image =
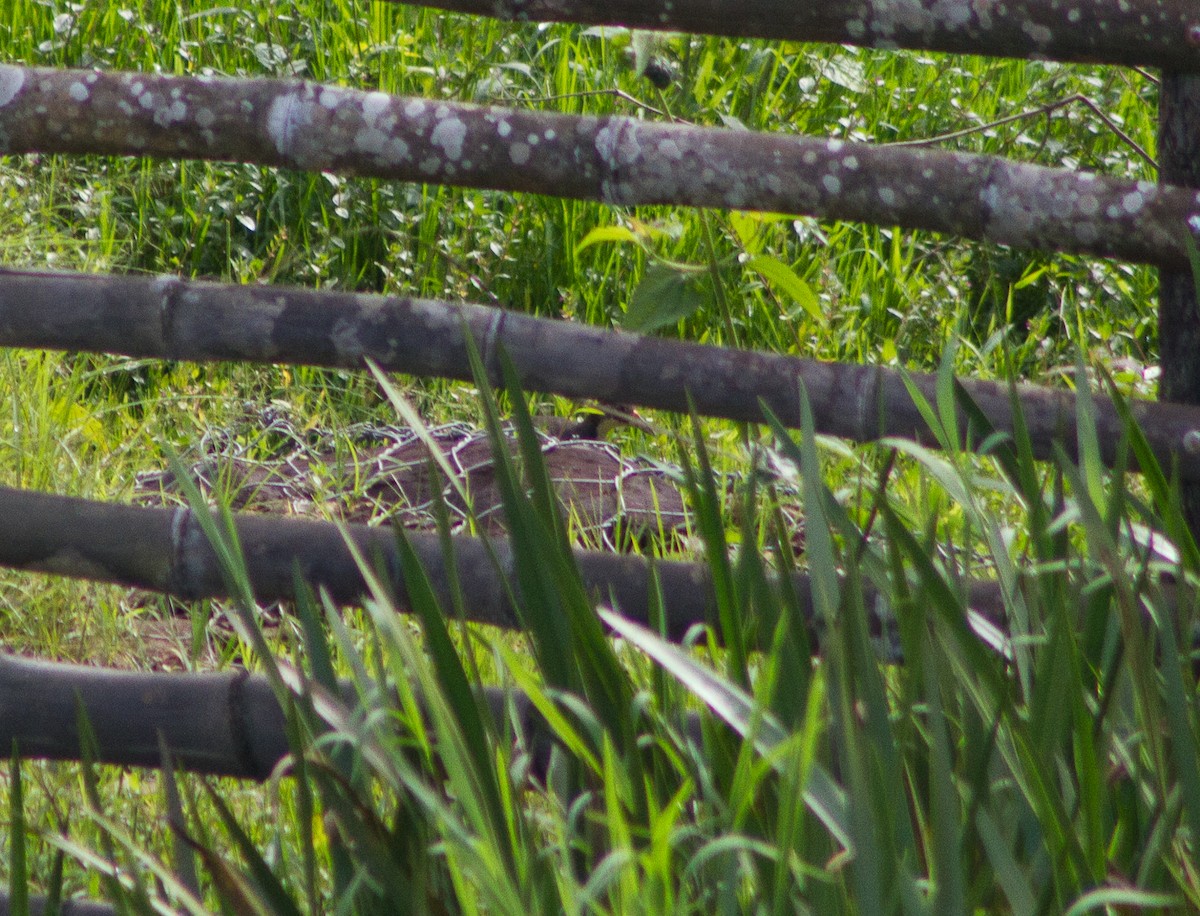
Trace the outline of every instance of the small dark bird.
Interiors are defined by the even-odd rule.
[[[572,418],[554,417],[540,418],[535,421],[542,432],[562,441],[596,440],[603,441],[616,426],[627,425],[653,432],[649,426],[632,407],[626,405],[600,406],[584,410],[579,417]]]

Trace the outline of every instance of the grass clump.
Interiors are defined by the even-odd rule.
[[[247,596],[238,617],[244,645],[274,677],[291,725],[294,753],[267,790],[277,817],[267,824],[194,778],[179,778],[189,802],[182,830],[201,862],[201,893],[239,911],[472,912],[649,911],[1085,911],[1104,906],[1185,910],[1200,901],[1191,864],[1197,827],[1195,677],[1191,654],[1197,552],[1170,488],[1130,426],[1130,452],[1149,462],[1146,494],[1132,493],[1123,474],[1102,471],[1084,433],[1080,461],[1035,466],[1020,432],[982,464],[955,448],[952,428],[939,454],[897,442],[929,474],[975,535],[976,557],[940,540],[931,521],[893,500],[886,480],[870,493],[877,532],[859,527],[823,483],[821,450],[809,422],[797,439],[776,427],[777,446],[801,471],[806,509],[806,564],[819,631],[820,660],[809,643],[800,600],[778,573],[789,568],[787,542],[755,538],[756,519],[746,517],[737,553],[730,555],[699,437],[699,466],[688,475],[717,602],[710,629],[680,647],[604,608],[598,618],[583,591],[540,464],[535,435],[514,390],[524,470],[514,467],[507,445],[496,448],[529,652],[451,621],[400,534],[406,597],[402,605],[366,556],[373,591],[361,629],[350,629],[336,608],[310,596],[297,604],[296,640],[275,663]],[[115,855],[130,894],[182,904],[188,898],[167,879],[155,890],[148,874],[181,875],[129,845]],[[983,564],[995,571],[1005,603],[995,629],[969,603],[966,582]],[[1022,516],[1019,548],[979,494],[994,490]],[[119,850],[125,837],[92,811],[84,818]],[[484,414],[498,435],[496,405],[484,387]],[[51,835],[51,843],[83,858],[80,845]],[[249,589],[230,552],[229,575]]]

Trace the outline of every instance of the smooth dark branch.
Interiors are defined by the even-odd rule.
[[[237,161],[288,168],[551,195],[622,205],[665,204],[778,212],[941,232],[1018,247],[1089,254],[1174,267],[1186,266],[1184,235],[1188,219],[1200,213],[1200,198],[1194,190],[1019,163],[999,157],[848,142],[802,136],[705,128],[616,116],[584,117],[395,96],[299,81],[183,77],[0,65],[0,153],[73,153]]]
[[[1160,397],[1165,401],[1200,405],[1200,308],[1196,293],[1197,278],[1189,268],[1164,268],[1159,270],[1159,342],[1161,369]],[[1167,72],[1163,74],[1160,91],[1158,144],[1161,182],[1200,188],[1200,76]],[[1184,507],[1193,531],[1200,535],[1200,484],[1183,488]],[[1200,232],[1200,222],[1191,226],[1194,232]]]
[[[801,426],[801,387],[808,392],[817,432],[861,442],[899,436],[937,445],[905,382],[929,402],[936,402],[937,377],[875,366],[835,363],[647,337],[471,304],[358,294],[120,276],[0,271],[0,346],[94,351],[165,360],[283,362],[360,370],[369,359],[388,371],[471,380],[464,328],[470,331],[494,382],[499,379],[499,352],[509,355],[524,389],[686,413],[690,398],[699,414],[749,422],[764,422],[764,402],[787,427]],[[997,432],[1014,432],[1013,394],[1027,426],[1036,458],[1052,458],[1056,442],[1070,455],[1076,454],[1076,397],[1070,392],[1029,385],[1014,386],[964,379],[959,383]],[[1135,400],[1128,405],[1160,464],[1186,481],[1200,481],[1200,407]],[[1117,460],[1126,427],[1111,399],[1095,396],[1100,457],[1110,465]],[[967,416],[960,410],[959,429],[968,429]]]
[[[1057,3],[1052,0],[1010,0],[1004,3],[965,3],[952,10],[939,0],[912,0],[906,3],[854,0],[799,2],[792,0],[403,0],[410,4],[526,22],[565,22],[718,35],[846,44],[885,49],[902,48],[1007,57],[1173,68],[1185,72],[1200,71],[1200,17],[1190,0],[1092,0],[1084,6]]]
[[[291,751],[283,710],[267,677],[239,669],[220,672],[152,673],[64,664],[0,654],[0,738],[23,758],[83,760],[78,712],[83,711],[94,741],[95,760],[101,763],[152,768],[162,765],[160,735],[177,765],[186,771],[254,780],[266,780]],[[505,704],[512,704],[536,760],[544,765],[550,746],[546,728],[523,693],[485,687],[483,695],[497,721],[505,721]],[[353,685],[342,683],[340,700],[353,708],[358,696]]]
[[[135,507],[0,487],[0,566],[137,587],[187,600],[228,596],[231,592],[217,556],[192,510]],[[242,513],[233,515],[248,579],[260,602],[294,599],[296,576],[315,589],[324,589],[337,604],[358,604],[367,594],[367,587],[348,540],[367,561],[381,565],[401,611],[409,607],[392,529]],[[680,640],[692,627],[716,621],[716,597],[706,565],[579,549],[573,553],[585,586],[593,599],[640,623],[650,624],[649,600],[655,575],[661,584],[666,632]],[[514,630],[522,626],[517,607],[521,600],[508,540],[455,536],[453,564],[445,555],[439,535],[409,530],[406,534],[444,609],[454,607],[452,581],[456,578],[468,619]],[[978,613],[1003,627],[1002,599],[995,583],[978,583],[967,594]],[[819,638],[807,575],[796,573],[791,584],[814,643]],[[878,604],[875,590],[865,586],[871,608]],[[887,625],[876,615],[873,629],[882,633]]]

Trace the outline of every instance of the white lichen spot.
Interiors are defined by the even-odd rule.
[[[555,129],[546,129],[543,135],[546,141],[553,141],[557,135]]]
[[[852,171],[856,170],[859,166],[859,162],[856,156],[851,155],[846,157],[842,160],[842,164],[847,170]]]
[[[774,194],[780,194],[783,188],[783,184],[779,176],[774,173],[770,173],[764,176],[763,182],[769,191]]]
[[[1093,216],[1099,212],[1100,206],[1099,198],[1092,194],[1085,194],[1080,197],[1078,204],[1078,208],[1080,213],[1086,216]]]
[[[1151,195],[1156,190],[1157,186],[1154,182],[1146,180],[1139,180],[1136,184],[1137,191],[1147,196]]]
[[[284,156],[294,156],[298,140],[303,130],[312,123],[312,114],[298,90],[277,96],[272,102],[268,111],[266,121],[267,132],[279,153]]]
[[[73,82],[68,89],[68,93],[73,100],[81,103],[87,100],[91,94],[88,89],[82,82]]]
[[[126,101],[122,99],[117,102],[117,106],[120,111],[127,116],[133,115],[133,107]]]
[[[825,175],[822,180],[822,184],[826,191],[831,194],[836,194],[840,192],[842,187],[842,183],[838,177],[833,175]]]
[[[861,39],[865,33],[865,25],[863,21],[859,19],[853,19],[846,22],[846,27],[848,35],[854,39]]]
[[[467,129],[463,121],[456,117],[439,121],[430,136],[430,143],[443,149],[448,159],[452,161],[458,160],[462,154],[463,144],[466,137]]]
[[[831,139],[826,142],[826,147],[829,153],[836,154],[845,146],[844,142],[838,139]]]
[[[1045,26],[1030,22],[1024,22],[1021,27],[1023,32],[1034,42],[1040,46],[1044,46],[1050,43],[1053,37],[1051,30]]]
[[[22,67],[15,67],[5,64],[0,64],[0,109],[12,101],[25,83],[25,72]]]
[[[439,157],[435,156],[428,156],[418,164],[418,168],[423,174],[432,175],[439,171],[441,167],[441,161]]]
[[[527,144],[518,141],[512,144],[509,149],[509,156],[514,165],[522,166],[530,159],[531,149]]]
[[[602,162],[610,169],[620,169],[637,162],[641,154],[641,146],[636,122],[626,119],[614,118],[598,131],[594,142],[595,148]]]
[[[886,206],[891,207],[895,205],[896,201],[896,195],[893,189],[885,186],[878,189],[878,195],[882,203]]]
[[[1067,13],[1067,21],[1073,24],[1079,22],[1081,18],[1081,11],[1077,8],[1073,8]]]
[[[151,109],[156,107],[153,93],[149,91],[145,91],[140,94],[137,100],[140,106],[145,109]]]
[[[954,2],[944,2],[935,4],[933,16],[941,19],[944,26],[952,31],[965,27],[970,23],[973,4]]]
[[[802,156],[803,163],[810,166],[815,164],[818,160],[818,155],[815,151],[811,150],[806,150]]]
[[[353,139],[353,144],[356,149],[365,154],[378,157],[382,155],[388,142],[388,135],[374,127],[365,127],[357,131]]]
[[[665,158],[673,160],[680,160],[683,155],[676,142],[673,139],[667,138],[660,141],[657,146],[658,153]]]
[[[501,120],[497,126],[497,133],[502,138],[506,138],[510,135],[512,128],[508,121]]]
[[[341,92],[335,88],[327,87],[323,87],[318,98],[318,103],[324,108],[328,110],[332,110],[337,107],[341,97]]]
[[[195,123],[202,129],[207,129],[211,127],[216,120],[215,115],[212,110],[205,107],[198,110],[195,115]]]
[[[449,107],[443,104],[438,106],[435,110],[434,114],[436,119],[443,119],[449,117],[451,113],[451,111]]]
[[[343,359],[350,355],[358,357],[365,351],[359,335],[360,323],[348,318],[343,318],[335,322],[329,337],[339,357]]]
[[[374,91],[367,94],[362,100],[362,111],[364,119],[371,125],[389,108],[390,98],[386,93]]]
[[[1145,203],[1145,198],[1142,193],[1134,191],[1126,194],[1122,199],[1121,205],[1123,210],[1129,214],[1134,214],[1141,210]]]
[[[130,93],[135,96],[140,96],[144,89],[144,85],[140,80],[136,80],[130,84]]]
[[[414,99],[405,104],[404,113],[409,118],[415,118],[419,117],[425,112],[426,106],[423,100],[418,99]]]
[[[531,146],[536,146],[540,141],[540,136],[535,133],[531,133],[526,137],[526,142]]]
[[[153,118],[154,122],[160,126],[167,127],[174,123],[184,120],[187,115],[187,107],[185,103],[181,101],[174,101],[169,105],[163,106],[155,110]]]

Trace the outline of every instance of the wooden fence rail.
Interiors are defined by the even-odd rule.
[[[230,595],[217,555],[191,510],[133,507],[0,487],[0,565],[135,587],[189,600]],[[355,604],[368,595],[366,583],[349,545],[381,563],[400,608],[409,607],[394,536],[391,529],[244,513],[234,516],[238,541],[243,547],[246,573],[256,596],[263,601],[294,600],[296,570],[311,587],[323,589],[337,604]],[[706,564],[659,560],[602,551],[578,550],[573,554],[586,590],[597,600],[642,623],[652,623],[649,603],[656,577],[661,586],[663,621],[667,636],[680,640],[693,628],[716,620],[717,598]],[[406,534],[443,607],[452,607],[454,592],[460,593],[469,619],[514,630],[522,625],[513,596],[519,596],[512,554],[504,539],[453,538],[454,564],[444,556],[442,541],[436,534],[413,531]],[[964,604],[978,623],[1004,635],[1003,596],[995,582],[964,583]],[[817,648],[820,633],[807,574],[796,573],[788,586],[811,629],[810,642]],[[886,612],[872,611],[874,633],[885,636],[892,623]],[[868,606],[877,606],[878,591],[864,583]],[[899,649],[889,643],[889,654],[896,656]]]
[[[1196,190],[1013,162],[1000,157],[643,121],[625,116],[585,117],[410,98],[291,80],[202,78],[0,66],[0,152],[100,154],[238,161],[287,168],[550,195],[622,205],[667,204],[790,213],[939,232],[1019,247],[1087,254],[1186,269],[1186,234],[1189,223],[1200,220],[1200,194]]]
[[[1076,5],[1044,0],[1014,0],[1002,3],[966,3],[950,6],[940,0],[907,0],[900,2],[851,0],[799,3],[788,0],[706,0],[697,3],[674,0],[393,0],[423,6],[526,22],[568,22],[730,36],[845,44],[887,49],[899,48],[1074,62],[1092,62],[1166,68],[1184,72],[1200,72],[1200,14],[1191,0],[1098,0]]]
[[[938,400],[936,375],[681,342],[532,316],[482,305],[289,288],[105,275],[9,271],[0,278],[0,346],[92,351],[171,360],[285,362],[335,368],[361,368],[368,359],[388,371],[472,380],[466,337],[469,332],[494,383],[500,383],[499,352],[509,356],[525,389],[684,412],[691,402],[701,415],[762,423],[766,404],[786,426],[801,427],[801,385],[808,392],[817,432],[861,442],[892,436],[938,445],[908,387],[932,404]],[[1070,391],[963,379],[960,385],[995,431],[1012,434],[1019,409],[1036,458],[1053,458],[1055,444],[1076,455],[1076,398]],[[1200,407],[1135,400],[1128,405],[1160,464],[1187,481],[1200,481]],[[1093,396],[1100,455],[1110,465],[1118,459],[1126,424],[1110,397]],[[969,417],[959,408],[959,429],[969,429]]]

